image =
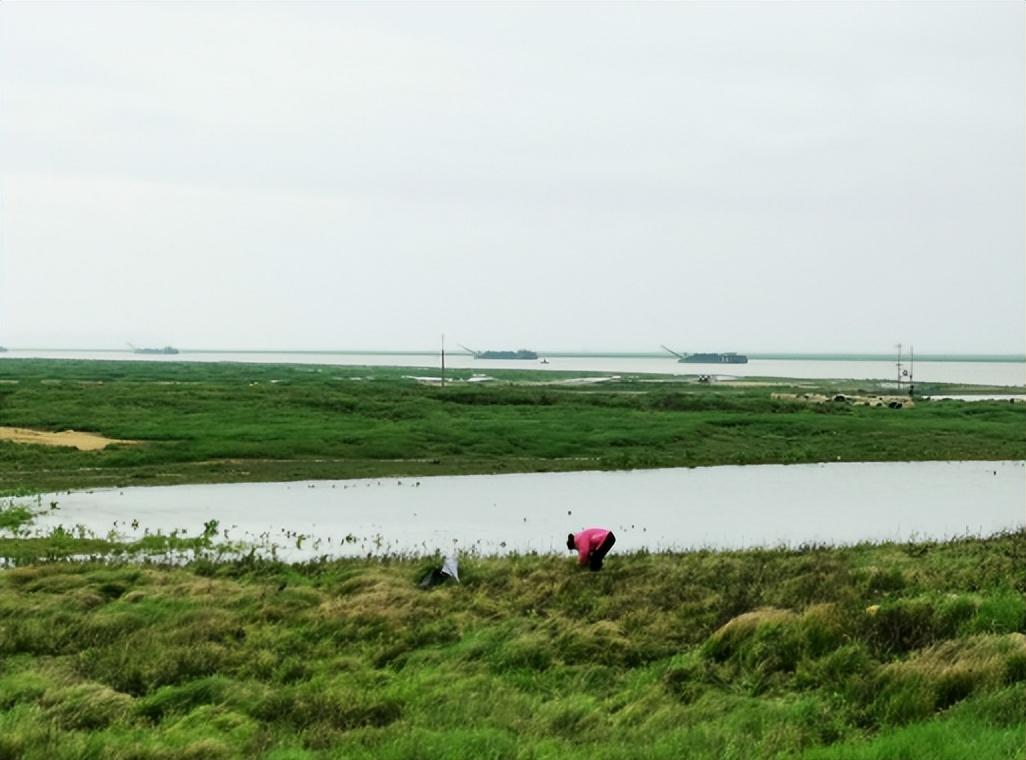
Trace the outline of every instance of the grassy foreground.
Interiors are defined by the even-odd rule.
[[[185,567],[75,562],[39,563],[0,572],[0,758],[642,758],[1026,758],[1026,534],[954,542],[665,555],[612,555],[601,574],[576,570],[568,559],[531,556],[465,560],[462,583],[424,592],[415,587],[425,560],[345,560],[290,567],[252,559],[217,563],[200,559]]]
[[[832,461],[1002,460],[1026,458],[1026,405],[1003,402],[923,402],[904,410],[772,398],[773,392],[880,393],[881,389],[866,381],[756,381],[708,385],[672,377],[628,376],[602,384],[566,385],[567,373],[508,371],[491,373],[501,380],[491,383],[454,382],[444,388],[419,384],[404,375],[437,375],[437,370],[325,366],[33,360],[0,360],[0,425],[52,431],[71,429],[139,442],[90,451],[0,441],[0,493],[116,485],[366,477]],[[458,370],[449,377],[465,381],[471,373]],[[919,385],[923,393],[941,388]]]

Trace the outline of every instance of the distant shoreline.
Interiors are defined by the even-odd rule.
[[[383,366],[182,360],[180,356],[132,361],[94,354],[90,359],[0,359],[4,425],[43,433],[90,432],[119,442],[98,450],[42,448],[43,435],[31,443],[0,441],[0,494],[119,486],[222,482],[256,482],[600,470],[631,470],[724,465],[830,463],[857,461],[1026,460],[1026,404],[1003,402],[924,401],[924,394],[1022,393],[1021,387],[919,381],[917,398],[898,405],[893,380],[753,378],[701,383],[697,377],[645,373],[618,375],[530,368],[488,369],[495,382],[474,382],[475,367],[449,370],[444,390],[438,382],[441,369]],[[669,358],[666,369],[682,367]]]
[[[415,350],[329,350],[223,349],[194,349],[186,347],[180,349],[180,354],[246,354],[269,355],[412,356],[438,356],[439,351]],[[877,361],[894,362],[897,358],[895,354],[849,353],[824,353],[743,352],[752,360],[800,361]],[[917,354],[914,358],[918,361],[941,362],[977,362],[1026,363],[1026,355],[1022,354]],[[539,356],[557,358],[673,358],[662,352],[582,352],[537,350]],[[96,353],[132,353],[123,349],[85,348],[8,347],[8,352]],[[466,351],[459,350],[445,352],[454,356],[470,356]],[[904,355],[902,361],[907,362],[908,356]]]

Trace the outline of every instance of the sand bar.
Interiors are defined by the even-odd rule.
[[[44,445],[73,447],[83,451],[100,450],[111,444],[124,443],[132,444],[138,441],[132,441],[107,438],[98,434],[79,431],[69,430],[58,432],[42,431],[25,428],[9,427],[0,426],[0,439],[13,442]]]

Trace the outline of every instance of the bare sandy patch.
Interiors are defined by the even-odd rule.
[[[108,438],[98,434],[71,430],[57,432],[41,431],[24,428],[0,426],[0,440],[4,440],[19,443],[72,447],[85,451],[100,450],[111,444],[135,444],[139,441],[124,440]]]

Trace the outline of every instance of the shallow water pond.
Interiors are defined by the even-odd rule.
[[[617,550],[745,547],[819,542],[842,543],[883,540],[938,539],[967,534],[985,535],[1026,524],[1026,463],[1005,462],[844,463],[803,465],[732,466],[632,471],[532,474],[131,488],[45,495],[37,530],[80,525],[102,537],[112,530],[127,540],[156,532],[198,535],[207,521],[218,520],[221,537],[275,548],[277,557],[293,560],[322,556],[470,550],[491,554],[513,551],[564,552],[566,533],[593,526],[609,527],[617,534]],[[54,500],[58,509],[45,509]]]

